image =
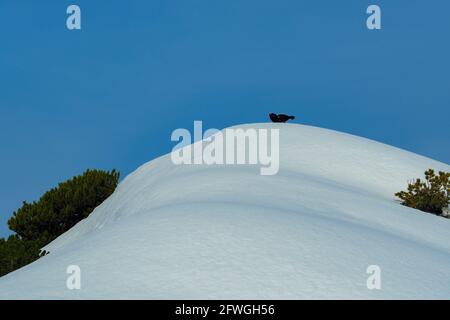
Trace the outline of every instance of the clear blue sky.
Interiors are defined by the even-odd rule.
[[[0,0],[0,231],[3,236],[7,234],[6,221],[23,200],[34,201],[48,189],[88,168],[119,169],[124,177],[141,164],[171,150],[170,132],[179,127],[192,128],[193,120],[203,120],[205,127],[223,128],[232,124],[267,121],[268,111],[296,114],[297,122],[348,132],[400,147],[450,164],[449,122],[450,116],[450,4],[448,0],[345,1],[259,0],[205,0],[99,1],[76,0],[70,1]],[[382,10],[382,31],[369,31],[366,27],[366,9],[369,4],[379,4]],[[66,30],[66,7],[76,3],[82,8],[82,31]]]

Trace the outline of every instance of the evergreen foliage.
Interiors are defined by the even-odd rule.
[[[425,173],[425,181],[416,178],[415,182],[408,184],[408,190],[397,192],[395,195],[401,199],[403,205],[423,211],[441,216],[446,216],[444,213],[450,202],[450,173],[440,172],[436,175],[433,169],[428,169]]]
[[[6,239],[0,239],[0,276],[17,269],[47,254],[40,249],[72,227],[81,220],[89,216],[92,211],[114,192],[119,180],[119,172],[112,170],[111,172],[98,170],[86,170],[83,174],[61,183],[56,187],[48,191],[36,202],[28,203],[24,201],[21,208],[14,212],[8,222],[9,228],[16,233]]]

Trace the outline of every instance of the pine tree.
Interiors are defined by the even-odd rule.
[[[9,228],[16,233],[7,239],[0,239],[0,276],[26,265],[46,254],[41,248],[46,245],[80,221],[89,216],[92,211],[113,193],[118,183],[120,174],[115,169],[110,172],[98,170],[86,170],[82,175],[76,176],[69,180],[48,191],[36,202],[31,203],[23,202],[22,207],[18,209],[8,221]]]
[[[449,206],[450,200],[450,173],[447,173],[439,171],[437,176],[433,169],[428,169],[425,173],[425,182],[420,179],[416,179],[415,182],[408,184],[408,190],[398,192],[394,194],[402,200],[401,204],[406,206],[437,215],[444,216],[443,211]]]

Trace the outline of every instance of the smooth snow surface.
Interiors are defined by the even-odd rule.
[[[339,298],[361,299],[372,298],[450,298],[450,220],[401,206],[394,197],[395,192],[406,188],[407,181],[422,176],[427,167],[450,172],[450,166],[409,152],[359,137],[320,128],[291,124],[253,124],[240,127],[280,128],[280,170],[276,176],[260,176],[258,166],[243,166],[173,165],[169,155],[150,161],[125,178],[114,193],[88,217],[46,247],[50,254],[27,266],[0,279],[0,298],[7,299],[102,299],[106,298],[139,299],[256,299]],[[81,290],[68,290],[66,286],[66,267],[77,264],[81,269]],[[381,290],[369,290],[366,285],[368,265],[378,265],[381,269]]]

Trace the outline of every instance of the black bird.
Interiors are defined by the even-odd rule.
[[[269,113],[269,116],[272,122],[281,122],[283,123],[288,121],[289,120],[294,120],[295,118],[295,116],[291,116],[284,114],[278,114],[278,115],[274,113]]]

